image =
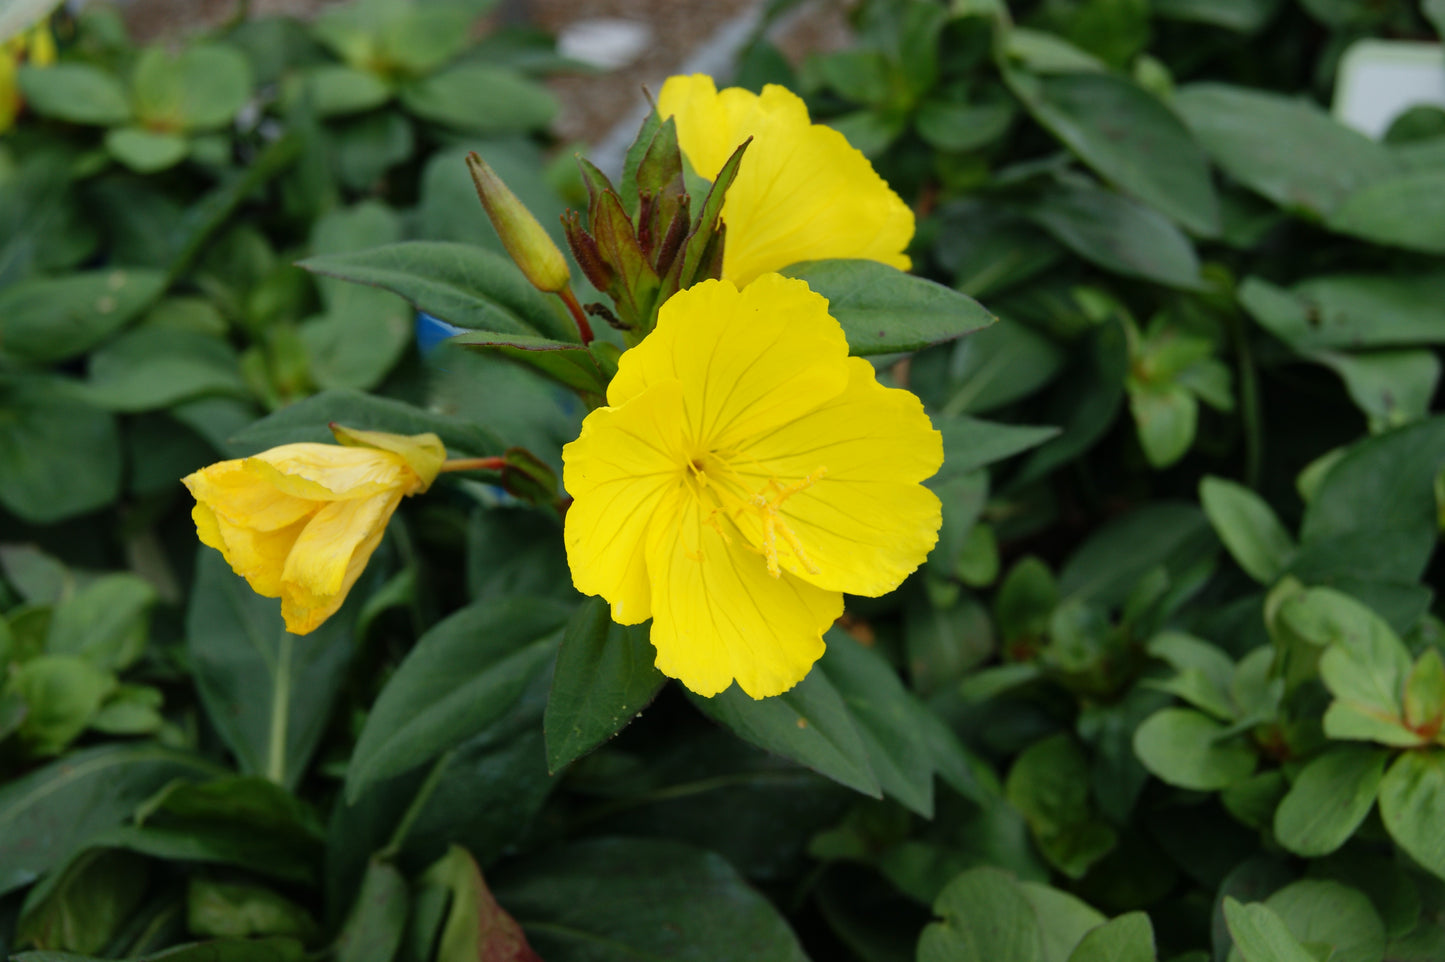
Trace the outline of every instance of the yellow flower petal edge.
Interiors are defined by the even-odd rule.
[[[830,258],[872,259],[906,270],[912,265],[904,251],[914,235],[915,223],[912,211],[837,130],[811,122],[804,101],[782,86],[767,85],[760,95],[737,87],[718,91],[711,77],[700,75],[669,77],[658,98],[659,114],[676,122],[680,147],[697,174],[714,180],[729,156],[750,136],[754,138],[728,191],[721,216],[727,227],[723,277],[743,286],[761,274],[807,260]]]
[[[435,479],[446,456],[445,447],[435,434],[404,436],[332,426],[346,446],[309,443],[282,445],[249,458],[219,462],[181,479],[196,500],[192,514],[201,543],[220,551],[227,562],[260,595],[280,598],[287,631],[300,635],[313,631],[338,610],[382,538],[389,519],[403,497],[426,490]]]
[[[729,280],[704,282],[667,300],[649,337],[623,355],[605,406],[586,417],[579,438],[564,448],[564,487],[573,498],[563,532],[574,583],[581,592],[606,598],[618,623],[637,624],[650,618],[658,669],[707,697],[735,682],[754,699],[781,693],[799,682],[824,651],[823,633],[843,611],[843,592],[877,597],[894,589],[923,561],[936,542],[941,520],[939,499],[921,483],[942,465],[942,441],[914,394],[878,385],[871,364],[848,356],[844,334],[821,297],[800,281],[766,273],[741,290]]]

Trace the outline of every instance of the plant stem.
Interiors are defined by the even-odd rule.
[[[594,339],[594,335],[584,311],[570,287],[564,287],[558,294],[572,315],[578,329],[583,346],[590,344]]]
[[[387,844],[375,857],[382,860],[393,859],[399,854],[409,832],[435,791],[447,766],[455,755],[456,749],[450,749],[438,758],[398,823],[396,829]]]
[[[453,472],[477,470],[486,471],[502,471],[506,466],[506,459],[501,456],[494,456],[481,458],[453,459],[445,461],[438,471],[443,472]]]

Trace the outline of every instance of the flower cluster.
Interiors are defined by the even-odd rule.
[[[893,590],[928,556],[941,523],[939,499],[921,484],[942,464],[942,442],[915,395],[880,385],[869,362],[851,357],[843,331],[820,294],[775,272],[804,260],[863,257],[906,269],[914,215],[840,133],[810,121],[804,102],[782,87],[718,91],[708,76],[670,78],[658,99],[659,116],[676,124],[671,164],[660,154],[648,162],[671,187],[665,202],[697,247],[659,248],[697,267],[717,253],[706,218],[688,229],[678,150],[699,176],[715,181],[730,163],[719,215],[726,238],[710,279],[665,288],[654,327],[633,328],[640,343],[623,353],[605,398],[563,453],[565,490],[573,499],[565,519],[564,543],[576,588],[607,600],[617,623],[651,622],[658,668],[701,695],[715,695],[734,683],[755,699],[784,692],[802,679],[824,650],[823,633],[843,611],[843,593],[877,596]],[[432,435],[408,438],[348,431],[340,439],[366,447],[291,445],[203,470],[184,480],[195,496],[197,529],[260,594],[280,596],[289,630],[307,632],[335,611],[365,564],[401,497],[428,488],[446,455]],[[566,265],[541,229],[479,158],[471,168],[488,211],[534,285],[560,295],[574,312],[584,345],[592,339],[569,288]],[[638,242],[604,179],[593,200],[617,209],[594,254]],[[639,260],[620,273],[578,255],[598,278],[649,270],[653,291],[666,267]],[[575,224],[568,237],[591,240]]]

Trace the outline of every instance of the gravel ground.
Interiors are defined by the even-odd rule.
[[[710,44],[715,48],[718,32],[763,4],[758,0],[503,0],[495,17],[514,22],[530,22],[556,34],[581,21],[620,20],[644,24],[651,29],[651,41],[630,63],[602,74],[557,75],[548,81],[564,105],[554,129],[561,140],[597,143],[643,103],[643,87],[656,91],[667,76],[694,63]],[[123,9],[133,36],[142,41],[160,40],[213,27],[235,15],[239,0],[126,0]],[[794,61],[814,50],[836,48],[847,41],[847,26],[842,12],[849,0],[815,0],[776,40]],[[251,16],[288,15],[306,17],[344,0],[251,0]]]

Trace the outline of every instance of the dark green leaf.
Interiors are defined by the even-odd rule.
[[[1118,323],[1110,323],[1093,332],[1073,350],[1077,359],[1074,365],[1054,386],[1044,419],[1054,422],[1063,429],[1063,434],[1036,449],[1019,469],[1013,484],[1020,485],[1047,475],[1061,465],[1074,459],[1097,443],[1112,423],[1122,400],[1128,360],[1123,329]]]
[[[306,942],[314,942],[319,934],[318,925],[301,906],[267,888],[255,885],[221,882],[193,876],[189,881],[187,904],[187,929],[193,934],[205,937],[248,938],[263,936],[281,936],[294,937]]]
[[[1383,924],[1367,897],[1357,889],[1331,880],[1304,879],[1293,883],[1272,894],[1265,902],[1299,943],[1335,962],[1382,962],[1385,953],[1386,939]]]
[[[1445,343],[1445,331],[1434,311],[1445,295],[1445,277],[1434,274],[1342,274],[1308,278],[1287,291],[1256,277],[1246,278],[1237,291],[1240,302],[1260,323],[1296,349],[1398,347]]]
[[[320,118],[352,114],[378,107],[391,99],[392,90],[385,82],[371,73],[340,64],[322,64],[311,68],[294,79],[287,89],[288,98],[304,104]]]
[[[1079,744],[1068,733],[1061,733],[1033,744],[1018,756],[1009,773],[1005,788],[1008,799],[1024,816],[1040,849],[1053,866],[1071,878],[1081,878],[1091,865],[1107,854],[1117,842],[1116,832],[1095,815],[1089,792],[1088,762]]]
[[[654,666],[655,652],[649,640],[647,626],[621,626],[612,622],[606,601],[593,597],[577,608],[562,637],[545,716],[548,766],[554,773],[590,751],[625,727],[640,710],[650,703],[666,679]]]
[[[557,638],[570,612],[567,606],[526,597],[476,603],[448,617],[424,634],[379,695],[363,729],[347,771],[346,795],[353,804],[370,783],[417,767],[469,738],[503,715],[554,654]]]
[[[110,269],[16,283],[0,292],[0,344],[5,352],[29,360],[45,362],[60,361],[86,352],[132,320],[160,294],[166,282],[163,274],[153,270]]]
[[[1215,552],[1214,538],[1203,512],[1193,505],[1162,500],[1148,504],[1101,527],[1071,555],[1060,574],[1060,589],[1064,595],[1088,599],[1103,605],[1116,605],[1124,601],[1140,579],[1159,564],[1172,574],[1178,574]]]
[[[606,378],[588,349],[578,344],[519,334],[506,334],[487,331],[468,331],[451,339],[452,344],[499,355],[521,364],[534,368],[565,386],[584,393],[601,396],[606,392]]]
[[[55,883],[48,887],[44,898],[38,901],[33,890],[22,913],[16,935],[19,942],[87,954],[99,954],[138,908],[145,895],[148,874],[146,861],[128,852],[109,850],[84,853],[70,864]]]
[[[916,350],[963,336],[992,324],[997,320],[972,298],[928,280],[916,277],[875,261],[857,260],[823,260],[800,263],[784,269],[783,274],[805,280],[811,289],[829,299],[829,313],[841,323],[852,354],[864,356]]]
[[[1200,83],[1179,90],[1173,103],[1205,150],[1236,180],[1286,209],[1323,219],[1350,195],[1367,184],[1391,176],[1399,167],[1385,147],[1341,124],[1310,103],[1269,92],[1214,83]]]
[[[114,501],[120,486],[121,455],[115,420],[109,413],[77,400],[59,381],[30,380],[0,386],[0,463],[6,466],[0,474],[0,504],[21,518],[38,523],[49,523],[98,509]]]
[[[1220,214],[1205,157],[1185,126],[1168,107],[1138,85],[1112,74],[1099,72],[1059,74],[1042,77],[1006,72],[1005,77],[1035,118],[1100,175],[1126,193],[1165,214],[1197,235],[1214,236],[1220,231]]]
[[[214,765],[193,755],[157,745],[120,743],[82,750],[0,787],[0,893],[27,885],[80,847],[88,837],[128,819],[137,805],[167,783],[179,778],[196,779],[221,773]]]
[[[250,393],[241,374],[238,354],[226,340],[205,333],[145,326],[126,333],[90,355],[89,374],[83,396],[96,405],[113,411],[134,412],[163,408],[197,396],[219,394],[247,398]]]
[[[344,254],[322,255],[299,262],[299,266],[319,274],[382,288],[400,295],[418,309],[461,327],[513,334],[538,335],[569,339],[576,335],[573,326],[545,296],[530,285],[515,264],[490,251],[456,243],[415,241]]]
[[[1445,253],[1445,174],[1438,170],[1421,170],[1379,179],[1353,192],[1330,213],[1327,224],[1333,230],[1364,238],[1378,243],[1436,254]]]
[[[748,742],[797,762],[864,794],[881,797],[880,781],[871,767],[868,751],[841,695],[824,672],[815,668],[797,686],[780,695],[762,699],[752,699],[735,685],[710,699],[688,694],[698,708]]]
[[[327,424],[334,422],[354,428],[403,434],[436,433],[449,448],[458,453],[475,456],[500,454],[503,445],[489,430],[455,416],[428,411],[402,402],[357,391],[337,389],[323,392],[293,404],[247,427],[230,439],[230,446],[237,456],[244,456],[283,444],[299,442],[331,443],[335,441]]]
[[[405,877],[389,862],[373,859],[368,865],[358,894],[347,919],[337,936],[336,949],[336,962],[391,962],[401,943],[410,908],[410,892]]]
[[[1026,209],[1031,220],[1079,256],[1111,272],[1188,290],[1199,290],[1202,286],[1198,256],[1188,238],[1169,220],[1150,207],[1081,180],[1052,186]]]
[[[197,686],[212,724],[235,755],[243,772],[261,775],[293,787],[300,781],[320,740],[352,654],[351,623],[358,604],[354,601],[309,636],[295,636],[285,630],[277,601],[255,594],[212,548],[201,547],[186,622],[187,646]]]
[[[682,962],[805,962],[806,957],[786,922],[766,899],[751,889],[720,856],[671,842],[634,839],[589,839],[511,863],[491,880],[500,905],[521,923],[538,955],[547,960],[588,959],[592,962],[635,962],[639,959],[667,959]]]
[[[942,435],[945,457],[944,465],[937,476],[938,480],[971,472],[977,469],[1011,457],[1035,447],[1059,434],[1057,427],[1006,424],[986,421],[966,416],[957,416],[938,420],[934,423]]]

